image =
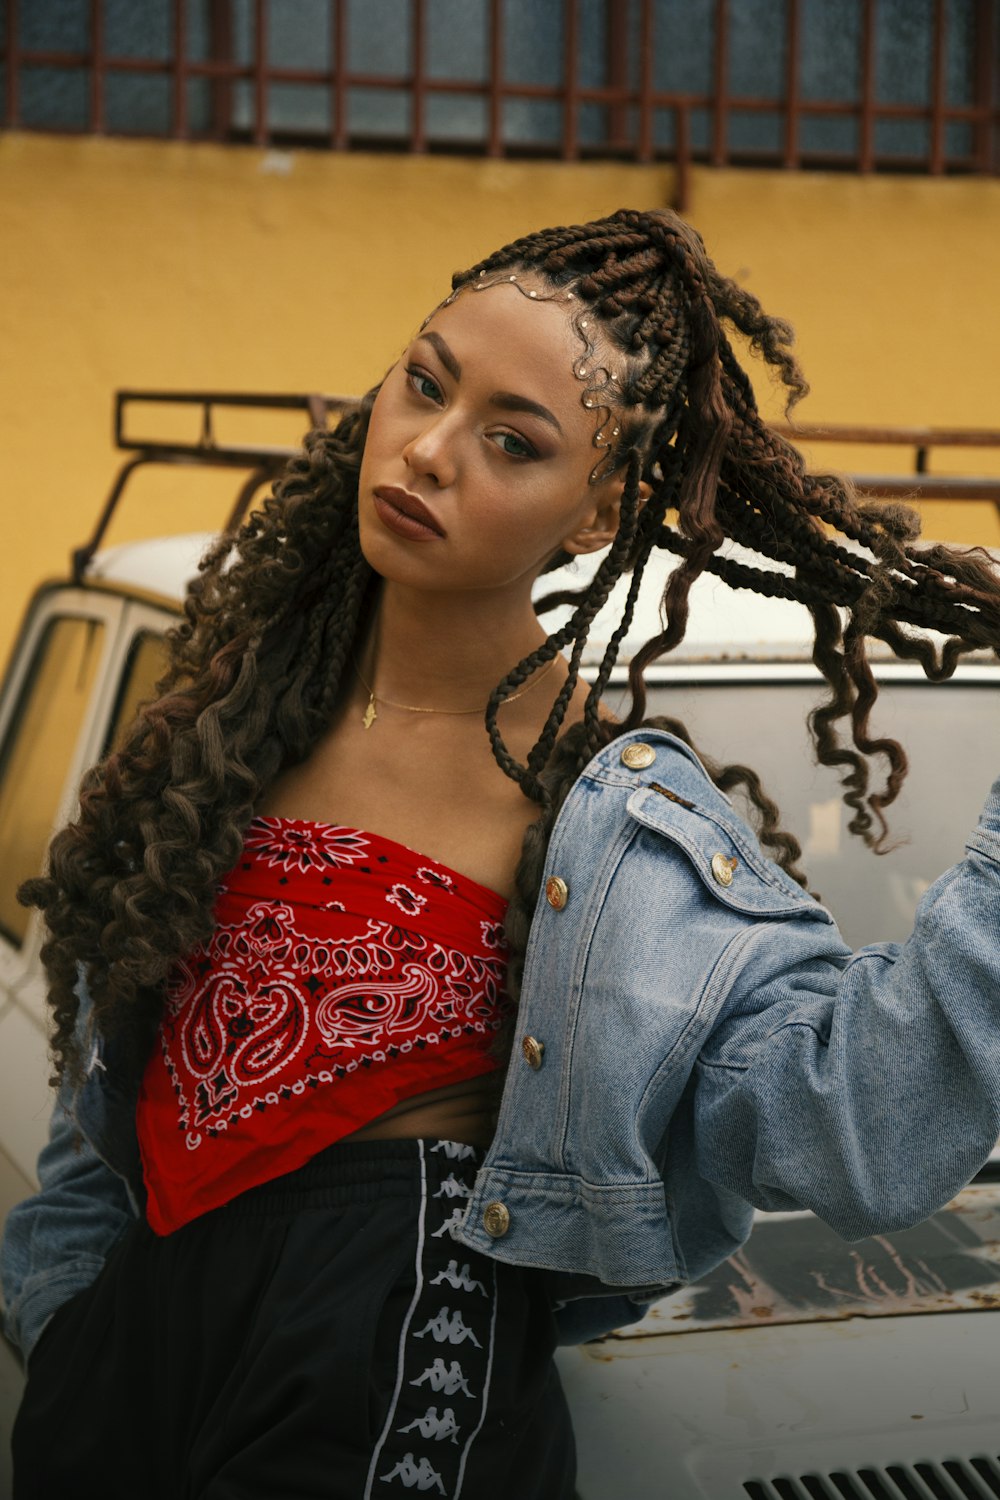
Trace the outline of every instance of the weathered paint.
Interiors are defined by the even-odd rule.
[[[968,1187],[943,1211],[916,1227],[853,1243],[842,1241],[825,1223],[807,1214],[761,1215],[744,1249],[700,1282],[656,1304],[643,1321],[612,1336],[619,1341],[724,1328],[910,1315],[1000,1308],[1000,1185],[988,1183]]]

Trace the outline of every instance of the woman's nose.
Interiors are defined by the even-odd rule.
[[[451,441],[440,416],[422,428],[403,449],[404,462],[417,474],[434,480],[442,488],[453,481],[455,470]]]

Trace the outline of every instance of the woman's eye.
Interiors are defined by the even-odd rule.
[[[442,394],[439,386],[430,376],[420,369],[413,367],[408,367],[406,372],[410,385],[418,395],[439,403],[442,399]]]
[[[503,453],[516,458],[533,458],[537,456],[535,449],[524,439],[515,433],[507,431],[502,431],[494,434],[494,441]]]

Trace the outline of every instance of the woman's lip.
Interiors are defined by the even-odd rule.
[[[376,511],[380,518],[389,528],[410,539],[417,540],[439,539],[445,537],[445,532],[431,512],[418,498],[407,491],[396,487],[380,486],[374,490],[373,497]]]

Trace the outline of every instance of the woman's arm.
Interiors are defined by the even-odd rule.
[[[27,1360],[49,1318],[68,1299],[94,1282],[113,1244],[135,1218],[125,1183],[102,1162],[83,1138],[60,1095],[54,1105],[48,1141],[38,1160],[40,1191],[12,1209],[7,1218],[0,1248],[0,1272],[5,1306],[4,1323],[6,1333]]]
[[[745,952],[743,969],[721,1019],[700,1054],[695,1102],[697,1160],[700,1175],[768,1210],[807,1206],[849,1240],[913,1224],[939,1208],[979,1169],[1000,1133],[1000,782],[996,783],[964,858],[929,889],[919,907],[913,932],[905,943],[864,948],[842,967],[810,955],[807,929],[796,954],[786,928],[780,966],[768,961],[767,935]]]

